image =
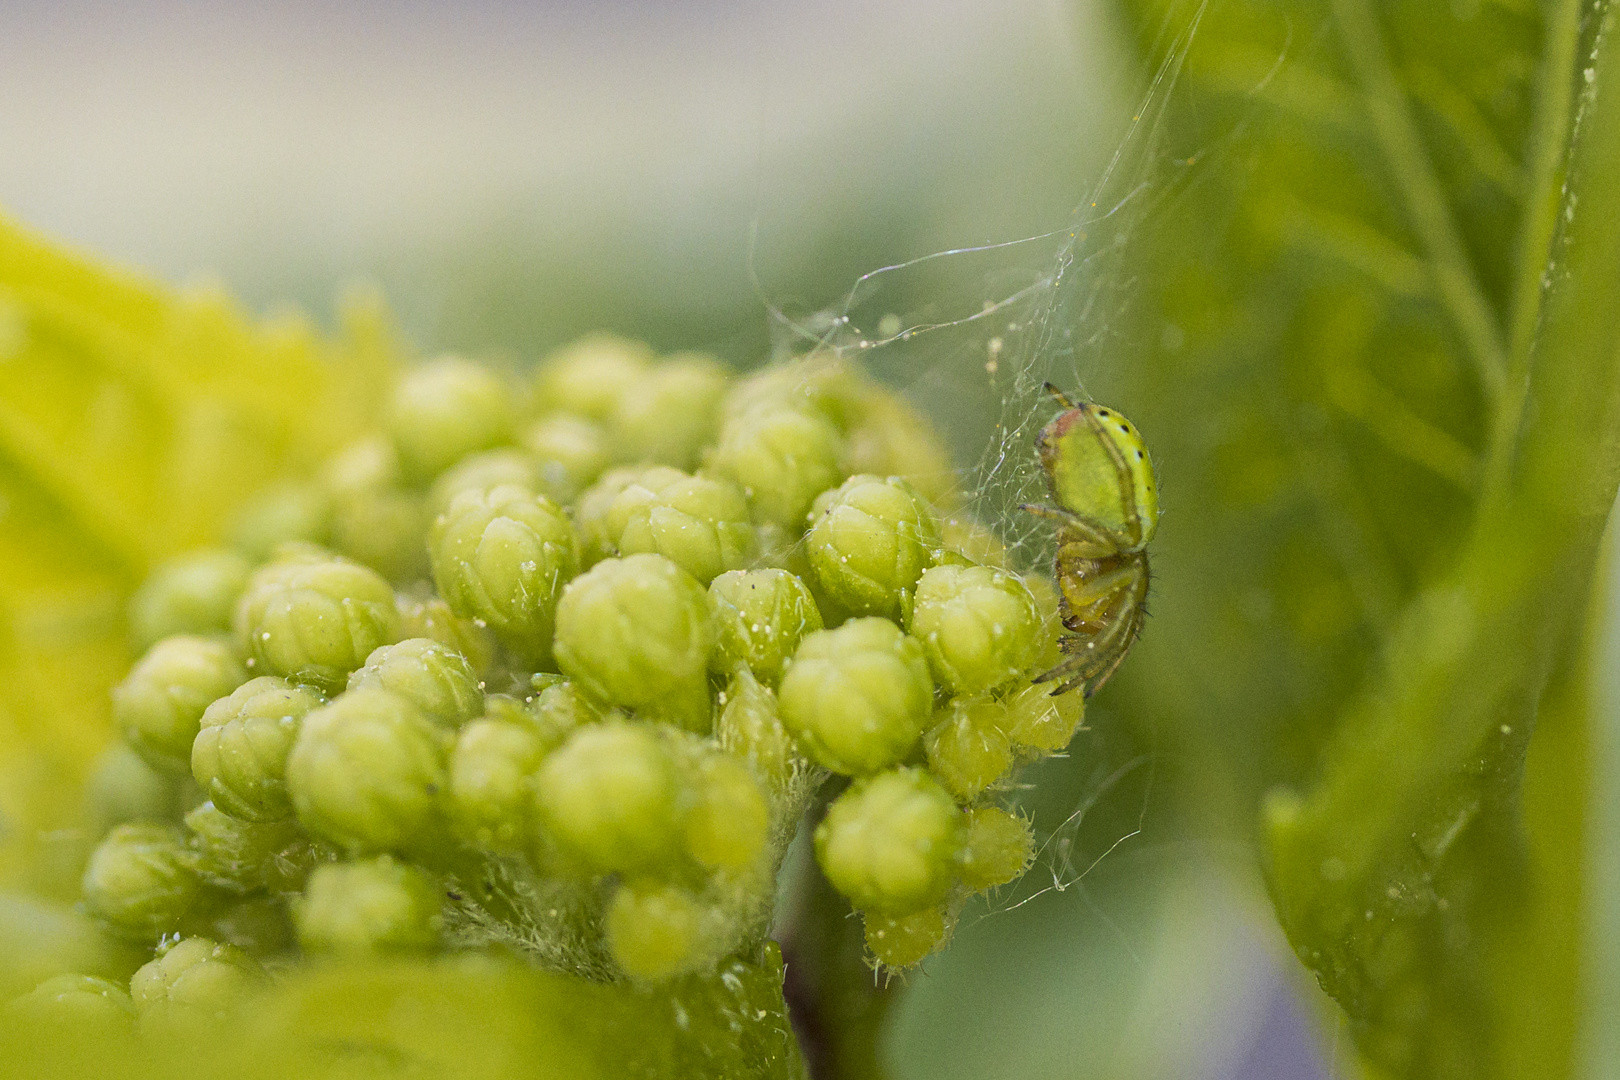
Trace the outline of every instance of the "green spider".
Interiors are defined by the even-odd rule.
[[[1036,678],[1037,683],[1061,680],[1054,696],[1085,686],[1088,698],[1114,674],[1142,630],[1150,576],[1146,547],[1156,530],[1159,514],[1153,467],[1139,432],[1118,412],[1087,402],[1075,402],[1048,382],[1046,389],[1066,410],[1043,429],[1036,442],[1055,505],[1024,505],[1023,510],[1058,522],[1058,547],[1053,567],[1061,593],[1060,613],[1065,631],[1058,644],[1065,656],[1056,666]]]

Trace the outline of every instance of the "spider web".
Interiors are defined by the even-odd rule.
[[[1052,524],[1018,509],[1024,503],[1050,501],[1034,438],[1056,412],[1044,385],[1049,382],[1074,396],[1088,399],[1087,376],[1104,375],[1118,353],[1127,322],[1122,317],[1142,284],[1122,269],[1137,226],[1189,183],[1206,151],[1189,160],[1169,159],[1160,148],[1161,124],[1207,1],[1198,0],[1190,21],[1167,16],[1149,54],[1164,58],[1150,74],[1107,166],[1062,228],[998,243],[938,251],[869,271],[856,279],[835,305],[801,314],[775,304],[755,277],[756,292],[768,311],[780,357],[828,351],[903,389],[944,430],[960,468],[956,496],[973,519],[994,529],[1006,545],[1010,564],[1025,574],[1051,576],[1055,542]],[[1095,707],[1068,751],[1021,770],[1001,799],[1031,817],[1036,832],[1037,858],[1022,880],[994,895],[971,921],[1019,908],[1039,896],[1079,885],[1100,863],[1140,836],[1149,813],[1155,769],[1154,756],[1115,731],[1119,719]]]

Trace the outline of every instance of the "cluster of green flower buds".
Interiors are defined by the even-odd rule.
[[[1082,719],[1079,695],[1055,698],[1029,680],[1054,661],[1056,602],[1050,585],[1009,570],[994,535],[951,511],[952,474],[937,435],[899,398],[845,363],[815,357],[736,380],[704,356],[659,357],[638,344],[599,335],[562,350],[527,381],[457,358],[403,373],[377,430],[337,454],[313,485],[272,490],[241,514],[231,548],[197,552],[161,567],[134,597],[130,629],[143,655],[113,696],[122,744],[98,771],[91,795],[108,832],[84,872],[84,907],[120,936],[161,950],[126,993],[95,981],[46,986],[32,996],[160,1027],[223,1011],[298,956],[503,946],[585,975],[649,982],[711,968],[767,933],[780,860],[819,790],[835,793],[814,825],[814,851],[827,880],[864,915],[872,957],[893,968],[911,965],[944,943],[966,897],[1018,878],[1033,855],[1029,825],[1006,806],[1014,767],[1065,746]]]

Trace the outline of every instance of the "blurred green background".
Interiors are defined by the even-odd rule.
[[[1137,187],[1232,147],[1270,107],[1241,94],[1230,119],[1198,112],[1166,139],[1157,124],[1170,84],[1150,85],[1154,6],[1042,0],[877,0],[813,4],[461,3],[108,4],[19,0],[0,12],[0,206],[32,226],[174,281],[215,278],[259,311],[290,303],[326,319],[344,283],[379,283],[419,350],[457,349],[519,365],[586,330],[609,327],[667,348],[707,348],[741,368],[761,362],[827,310],[849,315],[858,330],[956,322],[1030,289],[1028,301],[870,352],[873,366],[936,416],[973,484],[1003,448],[1017,466],[994,466],[983,507],[1003,510],[1030,481],[1038,378],[1082,386],[1138,418],[1159,460],[1167,517],[1155,604],[1162,616],[1116,686],[1097,698],[1069,759],[1046,764],[1028,801],[1051,843],[1019,892],[966,915],[952,947],[913,976],[888,1038],[896,1077],[1305,1078],[1355,1074],[1343,1024],[1283,943],[1250,844],[1262,785],[1306,771],[1318,729],[1277,719],[1314,714],[1367,652],[1335,572],[1275,496],[1294,478],[1261,380],[1303,376],[1180,351],[1228,280],[1142,280],[1167,225],[1231,193],[1197,173],[1137,198]],[[1228,67],[1261,87],[1269,59],[1319,47],[1309,25],[1284,42],[1263,19]],[[880,266],[1028,237],[1029,244],[926,261],[855,284]],[[1260,145],[1238,156],[1284,178],[1299,164]],[[1429,535],[1399,556],[1407,578],[1422,579]],[[1620,850],[1599,826],[1589,841],[1601,874]],[[1214,500],[1251,524],[1191,519]],[[1400,498],[1445,502],[1409,478]],[[1202,408],[1223,398],[1250,412]]]

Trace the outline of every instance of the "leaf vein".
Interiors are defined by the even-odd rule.
[[[1374,131],[1413,227],[1429,256],[1438,294],[1468,352],[1483,390],[1494,405],[1501,401],[1508,372],[1508,356],[1492,307],[1482,290],[1392,64],[1382,29],[1365,0],[1333,0],[1332,6],[1348,56],[1362,86]]]

